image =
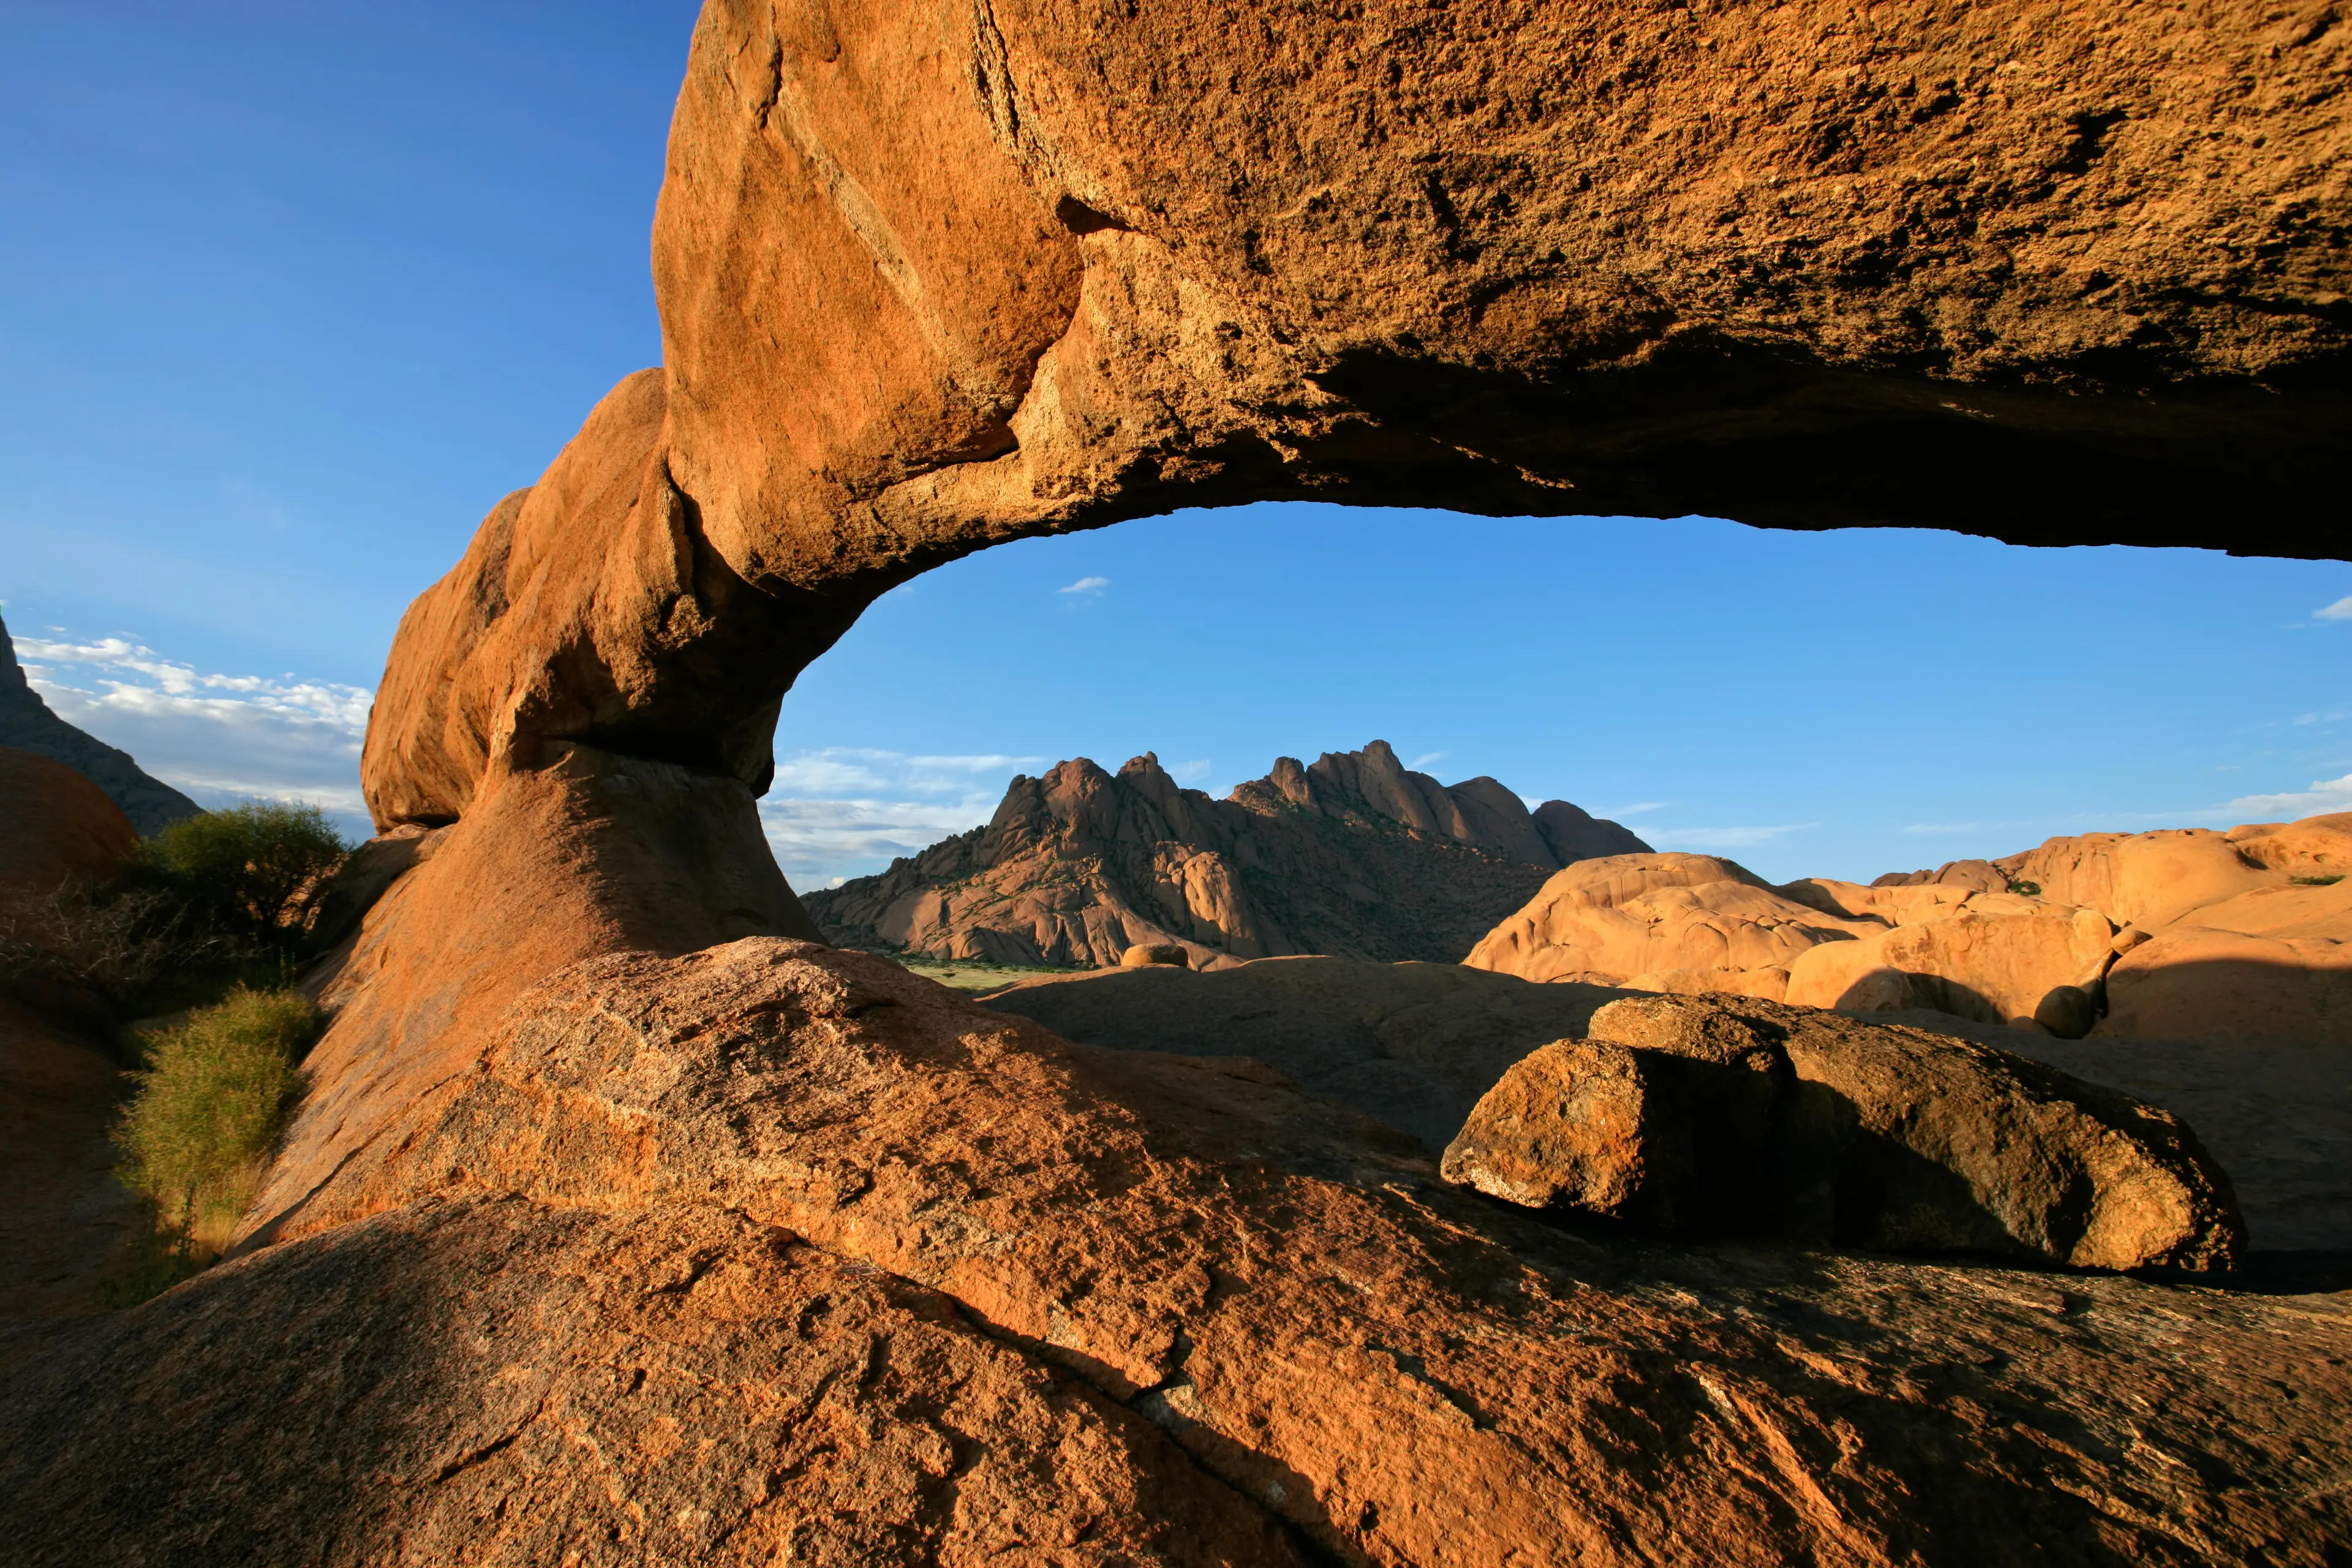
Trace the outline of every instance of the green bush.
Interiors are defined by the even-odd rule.
[[[255,802],[230,809],[205,813],[172,825],[142,845],[141,865],[181,900],[199,923],[224,933],[289,950],[306,931],[327,882],[350,851],[317,806]]]
[[[299,1090],[298,1064],[319,1031],[321,1015],[307,999],[293,991],[255,991],[240,986],[220,1003],[190,1015],[185,1023],[148,1039],[148,1063],[119,1122],[116,1141],[125,1157],[122,1180],[154,1203],[158,1226],[184,1256],[219,1251],[248,1202]]]

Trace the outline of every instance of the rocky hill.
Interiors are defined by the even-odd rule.
[[[1200,968],[1262,957],[1317,953],[1388,961],[1454,961],[1559,868],[1591,858],[1648,850],[1628,829],[1556,799],[1529,811],[1512,791],[1484,775],[1449,786],[1403,766],[1384,741],[1357,752],[1325,754],[1310,766],[1286,757],[1222,801],[1176,784],[1151,753],[1128,762],[1115,776],[1084,757],[1062,763],[1041,777],[1016,777],[991,822],[866,877],[803,900],[829,940],[845,946],[913,950],[953,958],[1017,963],[1111,964],[1133,943],[1181,942]]]
[[[198,814],[201,808],[185,795],[143,772],[128,753],[100,742],[57,715],[29,685],[4,625],[0,623],[0,746],[46,756],[71,767],[98,785],[121,810],[142,835],[152,835],[171,823]]]
[[[2059,837],[2015,855],[1882,877],[1870,886],[1814,877],[1772,887],[1732,861],[1696,854],[1638,855],[1591,860],[1566,869],[1476,944],[1466,963],[1540,982],[1567,980],[1658,992],[1726,994],[1844,1011],[1895,1012],[1916,1008],[2057,1037],[2343,1046],[2352,1037],[2352,814],[2329,814],[2294,822]]]

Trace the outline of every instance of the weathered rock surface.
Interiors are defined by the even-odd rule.
[[[70,1029],[102,1030],[116,1021],[88,977],[100,952],[88,932],[81,895],[107,880],[137,848],[139,837],[125,815],[98,785],[77,770],[42,754],[0,747],[0,995],[10,995]]]
[[[114,1175],[110,1128],[121,1089],[116,1063],[87,1028],[107,1023],[103,1008],[74,980],[70,952],[62,971],[39,958],[71,936],[58,921],[57,894],[82,889],[108,876],[137,846],[137,835],[121,808],[82,773],[44,755],[0,747],[0,1319],[87,1310],[93,1283],[143,1215]]]
[[[1387,961],[1454,961],[1550,872],[1580,853],[1646,847],[1631,832],[1555,800],[1530,813],[1516,795],[1485,776],[1450,786],[1403,767],[1384,741],[1357,752],[1327,753],[1311,765],[1280,758],[1267,777],[1241,784],[1223,802],[1177,785],[1149,753],[1109,775],[1084,758],[1062,763],[1041,778],[1016,777],[991,823],[894,863],[887,872],[809,896],[805,905],[828,939],[843,945],[898,949],[1015,964],[1114,965],[1130,946],[1181,945],[1195,967],[1216,967],[1246,958],[1316,952]]]
[[[1766,1155],[1790,1072],[1786,1058],[1753,1036],[1717,1058],[1588,1040],[1562,1040],[1541,1047],[1517,1064],[1482,1098],[1443,1155],[1444,1178],[1530,1208],[1565,1207],[1665,1230],[1704,1235],[1754,1233],[1768,1226]]]
[[[1589,1040],[1516,1068],[1483,1100],[1447,1154],[1448,1172],[1507,1196],[1477,1175],[1498,1167],[1488,1149],[1507,1150],[1530,1194],[1549,1163],[1567,1172],[1552,1197],[1651,1224],[1696,1228],[1740,1212],[1757,1233],[1822,1238],[1881,1248],[2032,1255],[2080,1267],[2231,1269],[2243,1260],[2246,1235],[2229,1181],[2179,1118],[2026,1059],[1948,1037],[1749,999],[1654,996],[1616,1001],[1594,1014]],[[1573,1082],[1587,1067],[1601,1070],[1604,1100],[1632,1077],[1660,1103],[1602,1141],[1567,1127],[1592,1096]],[[1592,1175],[1622,1168],[1645,1177],[1618,1192]]]
[[[361,923],[311,1085],[233,1269],[106,1323],[41,1327],[0,1348],[0,1520],[12,1551],[38,1562],[133,1559],[149,1528],[240,1560],[384,1542],[402,1511],[484,1560],[698,1529],[669,1455],[751,1452],[717,1394],[604,1446],[633,1413],[587,1415],[593,1456],[523,1476],[539,1453],[509,1387],[615,1344],[634,1257],[716,1247],[709,1208],[951,1299],[968,1324],[1152,1418],[1192,1462],[1318,1551],[1379,1562],[2324,1562],[2347,1535],[2342,1306],[1830,1258],[1631,1247],[1451,1192],[1405,1141],[1263,1081],[1263,1070],[1064,1047],[873,961],[746,933],[804,929],[758,844],[775,705],[797,672],[880,594],[929,565],[1017,536],[1098,525],[1176,506],[1302,496],[1506,512],[1703,512],[1770,523],[1992,526],[2007,538],[2337,549],[2306,528],[2344,489],[2346,198],[2336,172],[2347,33],[2326,13],[1916,4],[1848,11],[791,6],[711,0],[696,32],[656,225],[666,369],[623,383],[533,490],[511,497],[402,625],[364,763],[378,824],[457,821]],[[289,1361],[318,1286],[492,1276],[511,1258],[546,1318],[508,1313],[485,1352],[448,1340],[430,1297],[369,1296],[387,1314],[364,1345],[456,1369],[461,1397],[422,1400],[398,1377],[295,1401],[320,1446],[287,1445],[276,1426],[197,1419]],[[943,1539],[904,1505],[760,1465],[740,1479],[866,1561],[939,1561]],[[518,1252],[638,1223],[649,1243],[611,1252],[599,1316],[570,1318]],[[431,1231],[454,1255],[317,1263],[428,1232],[425,1205],[488,1199],[565,1209],[553,1230]],[[851,1346],[860,1443],[969,1407],[951,1371],[883,1426],[898,1361]],[[702,1387],[804,1388],[790,1321],[758,1317]],[[976,1424],[1011,1476],[1045,1448],[1045,1394]],[[480,1500],[419,1506],[410,1455]],[[445,1442],[381,1446],[371,1435],[453,1412]],[[908,1497],[928,1441],[865,1470]],[[257,1491],[270,1455],[328,1483]],[[1104,1492],[1124,1464],[1104,1413]]]
[[[99,786],[132,824],[137,834],[152,834],[172,822],[199,814],[200,808],[181,793],[142,771],[127,752],[105,744],[57,715],[30,686],[4,624],[0,624],[0,747],[31,752],[62,763]]]
[[[2254,1247],[2262,1254],[2300,1254],[2326,1258],[2331,1279],[2348,1280],[2344,1265],[2352,1260],[2352,1193],[2341,1174],[2352,1163],[2352,1076],[2344,1072],[2339,1047],[2288,1042],[2244,1042],[2219,1047],[2210,1042],[2098,1037],[2072,1040],[1918,1010],[1872,1016],[1935,1033],[1952,1034],[2057,1067],[2074,1078],[2119,1089],[2179,1115],[2231,1178]]]
[[[1043,1538],[1041,1560],[1083,1560],[1051,1534],[1090,1516],[1106,1538],[1182,1562],[1183,1531],[1150,1539],[1153,1521],[1202,1519],[1230,1531],[1227,1562],[1282,1562],[1246,1536],[1257,1510],[1343,1560],[1386,1563],[1658,1560],[1966,1563],[2016,1553],[2320,1563],[2347,1521],[2327,1479],[2346,1463],[2352,1322],[2339,1303],[1785,1253],[1639,1246],[1524,1221],[1446,1189],[1421,1152],[1234,1064],[1076,1048],[866,956],[757,937],[675,958],[622,954],[575,965],[525,999],[458,1081],[382,1121],[377,1142],[328,1178],[270,1247],[126,1315],[0,1339],[0,1484],[13,1551],[30,1563],[137,1559],[142,1541],[182,1543],[176,1561],[254,1560],[286,1549],[520,1559],[575,1546],[584,1560],[640,1560],[656,1544],[719,1561],[771,1560],[790,1525],[800,1551],[875,1562],[961,1561],[946,1545]],[[1154,1450],[1138,1414],[1170,1433],[1184,1458]]]
[[[749,791],[738,782],[571,745],[528,769],[495,768],[473,809],[374,902],[359,927],[305,982],[334,1022],[304,1062],[310,1086],[256,1204],[261,1219],[295,1206],[327,1175],[378,1143],[414,1107],[468,1072],[486,1035],[523,991],[566,964],[614,951],[684,952],[757,932],[815,937],[767,848]]]
[[[140,1203],[117,1179],[110,1131],[123,1088],[117,1063],[97,1040],[0,991],[0,1320],[73,1314],[92,1310],[93,1290],[121,1249],[149,1221]]]
[[[2114,960],[2115,926],[2098,910],[2048,904],[2011,913],[1980,907],[2005,895],[1979,895],[1945,918],[1909,924],[1864,939],[1808,951],[1792,963],[1784,999],[1792,1005],[1874,1012],[1920,1006],[1994,1024],[2035,1021],[2047,1005],[2053,1015],[2068,1004],[2053,993],[2097,987]],[[2076,1037],[2088,1032],[2096,1018],[2085,1016],[2071,1032]]]
[[[948,1297],[799,1243],[788,1233],[708,1205],[614,1214],[499,1197],[420,1205],[214,1271],[158,1303],[93,1324],[70,1339],[0,1339],[10,1400],[0,1435],[12,1563],[874,1563],[1120,1561],[1156,1565],[1288,1564],[1303,1560],[1276,1525],[1192,1464],[1158,1426],[978,1329]]]

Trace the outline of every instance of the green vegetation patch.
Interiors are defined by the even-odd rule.
[[[15,911],[0,927],[0,981],[41,994],[68,994],[94,1001],[117,1018],[133,1018],[217,1002],[234,985],[282,986],[301,955],[320,900],[349,851],[320,810],[307,805],[257,804],[184,819],[142,843],[136,856],[100,887],[69,887]]]
[[[320,809],[313,805],[255,803],[180,820],[142,844],[140,863],[152,878],[165,885],[201,923],[273,947],[295,946],[307,930],[330,879],[349,851]]]
[[[250,1201],[299,1089],[299,1064],[320,1029],[321,1015],[307,998],[290,990],[256,991],[240,985],[216,1005],[198,1010],[181,1024],[143,1039],[147,1066],[133,1074],[137,1086],[121,1116],[115,1140],[124,1158],[121,1178],[152,1206],[160,1257],[138,1259],[143,1283],[161,1289],[217,1257]]]
[[[2308,886],[2333,886],[2345,880],[2343,874],[2318,876],[2294,876],[2290,879],[2294,884]]]

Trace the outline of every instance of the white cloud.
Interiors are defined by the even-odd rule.
[[[914,854],[943,838],[988,821],[1013,773],[1045,767],[1050,758],[1001,754],[911,754],[877,749],[835,747],[779,756],[772,793],[760,803],[761,819],[779,862],[795,887],[815,889],[883,869],[894,858]]]
[[[1620,807],[1615,807],[1595,813],[1595,815],[1607,819],[1616,820],[1664,809],[1673,803],[1648,801]]]
[[[2293,820],[2310,816],[2352,811],[2352,773],[2339,778],[2314,782],[2308,791],[2239,797],[2217,813],[2203,815],[2231,816],[2234,821]]]
[[[1643,837],[1658,847],[1678,847],[1698,850],[1751,848],[1773,843],[1790,835],[1818,828],[1818,822],[1794,825],[1703,827],[1675,829],[1643,829]]]
[[[1062,595],[1097,595],[1110,584],[1107,577],[1089,575],[1058,590]]]
[[[1407,765],[1413,769],[1420,769],[1443,759],[1448,754],[1445,751],[1441,750],[1423,753],[1412,758]]]
[[[1164,764],[1163,771],[1179,783],[1190,786],[1196,786],[1208,776],[1213,763],[1213,759],[1203,758]]]
[[[250,798],[310,801],[345,819],[347,831],[364,827],[357,766],[373,693],[364,689],[296,678],[205,673],[123,637],[79,643],[26,637],[15,641],[29,681],[60,717],[131,754],[143,769],[210,805]]]
[[[2313,613],[2314,617],[2320,620],[2337,621],[2352,621],[2352,595],[2347,595]]]

